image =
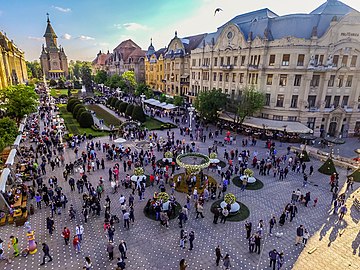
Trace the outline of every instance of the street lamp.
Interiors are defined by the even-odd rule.
[[[192,128],[192,119],[193,113],[195,109],[194,106],[193,108],[191,103],[190,106],[188,108],[189,115],[190,119],[189,126],[190,132]]]
[[[141,101],[143,106],[143,110],[145,110],[145,103],[144,103],[146,96],[145,94],[141,94],[140,97],[141,97]]]

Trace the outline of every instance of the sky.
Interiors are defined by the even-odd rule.
[[[156,50],[168,45],[177,30],[179,38],[202,33],[210,33],[237,15],[267,7],[278,15],[298,13],[309,13],[327,0],[190,0],[56,0],[0,0],[0,31],[5,32],[10,39],[14,40],[15,44],[25,52],[25,58],[30,61],[38,60],[44,40],[43,35],[46,28],[46,13],[50,14],[51,23],[58,37],[58,44],[62,45],[69,60],[81,60],[90,61],[94,59],[99,51],[111,51],[122,41],[130,38],[144,50],[148,48],[151,37]],[[342,2],[360,11],[360,0],[343,0]],[[220,8],[223,10],[214,16],[215,8]]]

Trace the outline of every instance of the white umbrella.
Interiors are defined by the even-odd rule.
[[[117,139],[113,141],[116,143],[124,143],[127,141],[123,138],[117,138]]]

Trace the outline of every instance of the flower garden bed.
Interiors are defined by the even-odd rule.
[[[235,201],[240,205],[240,210],[235,214],[233,215],[229,215],[226,220],[227,221],[234,222],[238,222],[246,220],[250,215],[250,212],[248,207],[244,204],[238,201]],[[213,214],[215,209],[220,207],[220,203],[224,200],[216,200],[211,206],[211,211]]]
[[[184,178],[185,178],[185,174],[183,173],[178,174],[174,175],[174,181],[176,185],[177,181],[177,180],[180,175],[181,175],[182,179],[179,186],[176,186],[175,190],[179,192],[186,193],[188,193],[188,187],[186,182]],[[197,178],[196,185],[198,192],[198,194],[201,194],[203,191],[205,187],[200,185],[200,176],[198,175],[195,177]],[[213,184],[217,185],[217,181],[212,177],[208,175],[207,176],[209,181],[209,185]],[[193,191],[195,187],[192,187],[191,190]]]
[[[258,190],[263,188],[264,187],[264,183],[258,179],[256,177],[256,182],[254,183],[248,183],[246,187],[247,190]],[[233,178],[232,181],[233,182],[235,186],[240,187],[242,186],[242,181],[239,176],[237,176]]]

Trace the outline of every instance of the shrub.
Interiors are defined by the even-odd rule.
[[[67,104],[67,110],[68,112],[72,112],[74,107],[75,107],[76,104],[80,104],[80,101],[77,99],[70,99]]]
[[[107,99],[106,104],[109,105],[111,104],[111,102],[114,98],[115,97],[111,97]]]
[[[133,104],[129,104],[126,109],[125,114],[128,116],[132,116],[132,113],[134,109],[134,105]]]
[[[90,112],[86,111],[84,112],[82,112],[79,119],[79,123],[82,128],[89,128],[93,125],[94,125],[93,117],[92,116]]]
[[[146,121],[146,116],[144,112],[142,107],[140,106],[134,106],[133,110],[131,115],[133,120],[135,120],[139,121],[143,123]]]
[[[302,150],[302,151],[301,153],[297,153],[297,157],[304,162],[309,162],[310,160],[309,156],[306,150]]]
[[[122,102],[121,104],[120,102],[119,109],[120,114],[121,113],[125,113],[127,108],[128,104],[127,102]]]
[[[328,158],[325,162],[318,170],[320,173],[327,175],[332,175],[333,173],[337,173],[335,166],[331,158]]]
[[[114,106],[116,110],[117,108],[118,110],[118,108],[122,101],[118,99],[117,99]]]
[[[80,117],[81,113],[87,111],[86,108],[82,107],[77,111],[76,118],[76,120],[79,122]]]
[[[73,108],[72,114],[73,112],[73,117],[76,118],[77,114],[79,110],[79,109],[84,108],[84,109],[86,108],[82,105],[84,104],[76,104]]]
[[[110,106],[114,108],[115,107],[115,103],[119,100],[117,98],[113,98],[110,104]]]

